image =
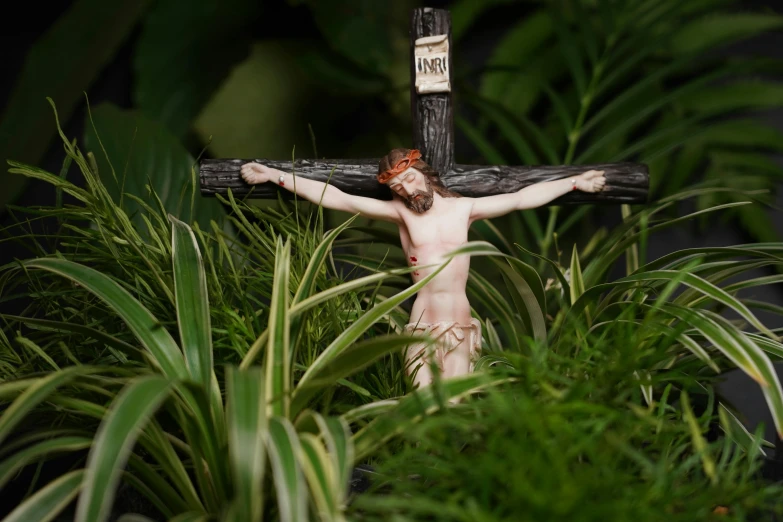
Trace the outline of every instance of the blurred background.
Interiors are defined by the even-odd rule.
[[[783,171],[783,8],[777,1],[738,2],[711,0],[642,2],[471,0],[452,1],[372,0],[191,0],[121,1],[83,0],[50,4],[16,3],[1,36],[3,75],[0,84],[0,156],[59,173],[64,156],[50,96],[66,138],[94,153],[102,178],[116,195],[124,190],[146,198],[145,184],[150,183],[170,210],[181,213],[184,189],[192,180],[191,166],[200,158],[380,157],[393,147],[410,145],[408,24],[411,9],[422,6],[450,9],[452,18],[457,163],[530,164],[584,164],[635,160],[650,165],[652,201],[701,184],[726,187],[722,196],[704,196],[672,208],[672,214],[684,214],[716,205],[751,199],[762,204],[745,205],[650,236],[642,257],[648,261],[682,248],[779,241],[783,235],[780,182]],[[549,208],[493,221],[510,240],[555,257],[548,226],[553,221],[562,247],[622,221],[620,206],[565,208],[554,222]],[[14,223],[14,206],[53,205],[58,197],[51,186],[8,173],[0,169],[0,227]],[[752,424],[765,420],[771,440],[771,423],[758,387],[737,372],[728,376],[725,390],[730,399],[744,405]],[[224,213],[217,201],[198,197],[190,219],[205,222]],[[752,298],[783,307],[783,292],[779,284],[753,288]],[[29,255],[23,240],[0,246],[0,265]],[[780,314],[758,314],[772,328],[781,328]],[[78,168],[63,174],[77,183]],[[40,233],[48,222],[30,224]],[[331,224],[348,216],[330,215]],[[615,268],[622,276],[624,261]]]

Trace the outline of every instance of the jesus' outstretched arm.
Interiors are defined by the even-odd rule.
[[[397,206],[392,202],[348,194],[335,187],[322,182],[297,176],[295,180],[293,175],[255,162],[251,162],[243,165],[240,170],[243,179],[250,184],[273,182],[285,189],[313,203],[321,205],[326,208],[358,214],[368,218],[393,222],[397,223],[401,220]]]
[[[591,170],[573,177],[538,183],[524,188],[516,192],[491,196],[473,198],[470,218],[471,222],[501,216],[513,211],[536,208],[544,205],[572,190],[580,190],[586,192],[598,192],[602,190],[605,184],[604,171]]]

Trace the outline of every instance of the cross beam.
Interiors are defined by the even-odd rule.
[[[447,10],[424,8],[414,8],[411,19],[411,105],[413,124],[413,147],[421,151],[424,160],[441,174],[441,180],[447,188],[467,197],[478,197],[514,192],[535,183],[569,177],[592,169],[605,171],[606,185],[600,193],[571,192],[552,201],[550,205],[589,203],[645,203],[648,197],[649,177],[647,165],[638,163],[621,163],[561,166],[502,166],[454,164],[454,139],[452,85],[451,23]],[[271,183],[249,186],[240,177],[240,167],[251,160],[299,176],[326,182],[350,194],[381,199],[391,199],[390,190],[376,180],[379,159],[335,159],[279,161],[255,159],[205,159],[200,162],[201,193],[205,196],[227,193],[229,187],[235,196],[257,198],[293,198],[294,194]]]

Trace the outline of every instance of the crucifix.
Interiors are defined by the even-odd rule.
[[[572,166],[455,165],[452,95],[451,21],[446,9],[414,8],[411,19],[411,107],[413,119],[413,149],[399,147],[380,159],[302,159],[290,161],[227,159],[205,159],[200,162],[201,193],[207,196],[232,190],[233,195],[275,199],[280,191],[294,198],[294,171],[296,175],[296,196],[327,207],[394,223],[399,226],[401,245],[410,266],[423,266],[411,273],[414,281],[425,277],[431,269],[423,267],[440,263],[444,255],[466,242],[471,223],[516,211],[554,204],[601,203],[645,203],[649,184],[647,165],[635,163],[624,163]],[[409,372],[418,387],[431,384],[435,365],[445,378],[470,373],[481,348],[481,326],[471,315],[465,289],[469,272],[469,257],[455,258],[417,294],[406,331],[427,334],[436,340],[434,348],[425,343],[409,346],[405,353]]]

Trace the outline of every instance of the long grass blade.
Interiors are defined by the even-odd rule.
[[[281,522],[305,522],[309,519],[307,509],[307,488],[298,458],[302,451],[298,437],[292,425],[287,419],[277,417],[269,419],[268,451],[274,478]]]
[[[43,269],[63,276],[79,284],[104,301],[122,318],[143,346],[151,353],[162,372],[169,378],[186,379],[188,375],[182,355],[174,340],[165,328],[157,321],[153,315],[126,290],[106,275],[96,270],[77,263],[61,259],[45,258],[23,262],[26,267]]]
[[[263,497],[262,492],[266,456],[264,449],[264,441],[267,436],[267,425],[264,375],[258,367],[240,371],[229,365],[227,375],[227,422],[229,433],[229,456],[235,491],[235,511],[249,522],[261,520],[263,515]]]
[[[374,413],[382,412],[366,426],[354,434],[355,459],[360,460],[365,458],[389,440],[399,434],[425,416],[437,410],[450,399],[459,399],[471,394],[515,380],[504,375],[490,375],[479,373],[475,373],[464,376],[451,378],[415,391],[402,398],[394,407],[387,409],[386,403],[380,408],[375,408]],[[350,412],[343,417],[347,422],[349,418],[357,419],[356,415]]]
[[[352,224],[359,215],[355,215],[350,218],[334,229],[329,231],[313,253],[304,275],[303,275],[296,293],[290,304],[295,305],[301,301],[311,296],[315,285],[316,278],[322,269],[334,242],[339,235]]]
[[[30,497],[21,504],[2,520],[5,522],[47,522],[52,520],[75,498],[82,486],[82,482],[85,474],[85,470],[77,470],[65,474],[53,481]]]
[[[290,252],[291,244],[287,240],[284,245],[282,237],[278,236],[275,260],[275,274],[272,297],[270,305],[269,334],[265,367],[266,375],[265,379],[266,383],[267,415],[288,417],[290,402],[291,372],[290,336],[289,293]]]
[[[5,410],[0,417],[0,447],[5,439],[33,408],[49,397],[57,388],[66,384],[78,376],[101,371],[98,367],[90,367],[85,365],[66,368],[38,379],[31,379],[26,383],[25,390]],[[18,383],[12,382],[0,384],[0,397],[4,396],[3,390],[7,389],[17,388]]]
[[[294,391],[291,406],[291,415],[296,416],[312,397],[324,388],[332,386],[339,380],[347,377],[359,371],[387,353],[397,350],[402,350],[409,344],[422,341],[420,336],[394,334],[375,337],[366,341],[351,345],[317,370],[304,384],[300,382]]]
[[[386,300],[375,306],[364,314],[330,344],[313,363],[298,382],[300,386],[307,384],[325,365],[334,359],[354,342],[371,326],[379,319],[404,301],[416,293],[445,268],[454,257],[460,255],[475,255],[480,254],[495,255],[499,253],[496,248],[485,242],[471,242],[445,255],[445,261],[429,274],[407,289]]]
[[[140,378],[123,389],[113,402],[106,416],[97,431],[94,444],[87,459],[84,481],[84,488],[77,501],[75,522],[94,522],[106,520],[115,496],[118,482],[123,468],[139,434],[144,428],[150,418],[170,393],[170,384],[165,378],[158,376],[146,376]]]
[[[211,329],[211,323],[207,285],[203,262],[196,238],[191,228],[185,223],[169,214],[169,220],[172,225],[172,254],[176,310],[182,348],[186,365],[192,379],[200,384],[206,390],[210,390],[213,364]]]
[[[0,462],[0,490],[15,473],[30,463],[57,453],[70,452],[75,452],[89,448],[92,443],[92,439],[87,437],[73,436],[66,436],[43,441],[11,454],[11,456]]]

